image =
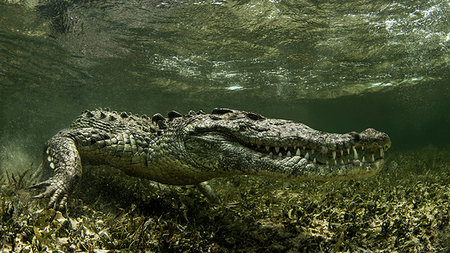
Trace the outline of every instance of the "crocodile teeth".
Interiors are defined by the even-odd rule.
[[[350,155],[350,148],[347,148],[347,154]]]
[[[358,154],[356,149],[354,145],[353,147],[354,159],[357,160],[358,158]]]
[[[289,156],[291,156],[291,152],[289,150],[287,153],[287,156],[291,157]]]
[[[317,161],[315,157],[313,160],[313,163],[316,163]]]
[[[380,157],[382,157],[383,159],[384,155],[384,150],[382,149],[380,149]]]
[[[278,156],[278,158],[282,158],[282,153],[279,153]]]
[[[279,153],[280,147],[275,147],[275,152],[278,153]]]
[[[289,147],[285,146],[283,147],[286,152],[288,149],[288,148]]]
[[[296,156],[300,156],[300,149],[297,149],[296,152]]]
[[[372,152],[371,157],[371,161],[374,162],[375,160],[374,154]]]
[[[340,150],[341,157],[342,156],[344,155],[343,150]]]
[[[363,155],[362,161],[363,163],[366,162],[365,157]]]
[[[305,159],[309,159],[309,152],[307,152],[305,156]]]
[[[332,155],[333,153],[333,159],[336,159],[336,151],[333,151]]]
[[[269,146],[265,146],[266,151],[269,151],[270,147]]]

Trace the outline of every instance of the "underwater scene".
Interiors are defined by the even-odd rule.
[[[449,2],[442,0],[420,1],[225,0],[221,1],[142,0],[0,0],[0,252],[450,252],[450,41]]]

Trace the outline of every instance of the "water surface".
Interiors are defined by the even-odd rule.
[[[358,131],[371,127],[390,133],[394,148],[413,148],[429,145],[448,146],[450,138],[447,129],[450,123],[449,60],[449,38],[448,3],[444,1],[411,1],[399,3],[388,1],[361,1],[337,1],[33,1],[3,2],[0,6],[1,67],[0,72],[0,139],[3,154],[17,154],[21,150],[29,156],[38,158],[43,142],[59,130],[69,125],[72,119],[85,109],[103,107],[151,115],[156,112],[165,112],[174,109],[184,113],[190,110],[209,110],[215,107],[228,107],[257,112],[269,117],[285,118],[303,122],[320,130],[341,132]],[[4,160],[20,160],[7,155]]]

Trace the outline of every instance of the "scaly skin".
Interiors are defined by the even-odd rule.
[[[353,132],[345,134],[327,133],[315,130],[303,124],[285,120],[265,118],[255,113],[219,108],[213,110],[211,114],[191,112],[184,116],[175,112],[170,112],[167,119],[158,114],[151,117],[102,110],[86,111],[75,120],[69,129],[61,131],[48,141],[44,154],[44,166],[51,168],[54,172],[54,176],[34,187],[45,187],[45,191],[35,197],[50,197],[49,205],[56,208],[63,207],[71,190],[82,174],[81,162],[106,163],[118,168],[131,175],[145,178],[167,184],[182,185],[198,184],[213,178],[237,175],[256,175],[286,177],[298,179],[320,179],[324,180],[361,178],[374,175],[382,168],[384,153],[390,146],[390,140],[387,134],[369,128],[360,133]]]

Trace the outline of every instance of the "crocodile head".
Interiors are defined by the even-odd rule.
[[[320,179],[324,180],[364,178],[376,174],[382,167],[384,159],[384,153],[391,145],[390,139],[388,135],[370,128],[365,130],[360,133],[354,132],[343,134],[328,133],[315,130],[303,124],[285,120],[266,118],[258,114],[228,109],[214,109],[211,114],[201,114],[193,116],[189,122],[184,127],[182,136],[186,153],[195,163],[206,171],[210,171],[222,176],[239,174],[281,176],[303,179]]]

